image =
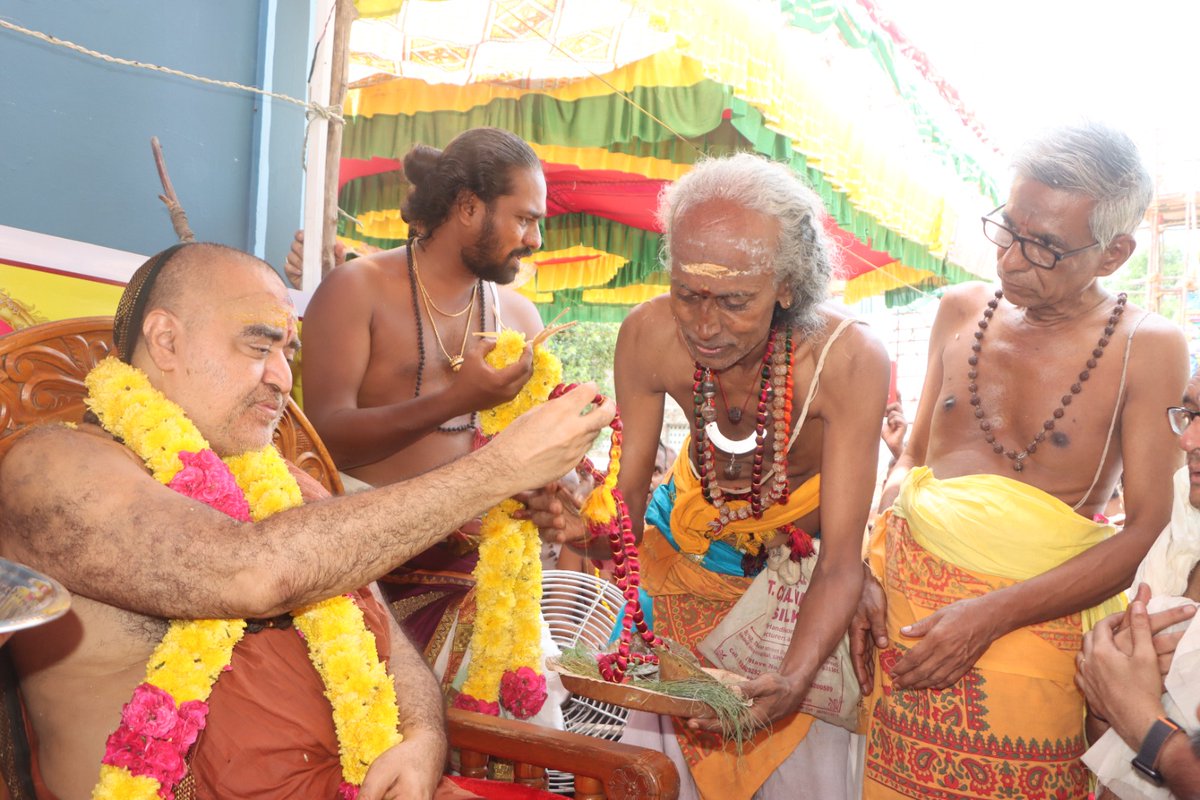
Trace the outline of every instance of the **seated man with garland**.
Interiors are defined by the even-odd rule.
[[[121,300],[113,331],[118,358],[105,359],[87,378],[89,417],[79,426],[50,425],[23,435],[0,464],[0,545],[3,555],[56,576],[75,596],[71,612],[52,623],[17,634],[9,644],[36,739],[39,797],[246,797],[470,797],[441,778],[447,748],[441,694],[426,664],[391,619],[371,582],[459,525],[515,493],[544,483],[572,468],[614,411],[609,403],[582,414],[595,395],[587,385],[518,419],[486,448],[420,477],[368,494],[305,504],[327,493],[313,479],[281,459],[270,443],[292,382],[288,362],[297,349],[296,315],[281,279],[267,264],[238,250],[211,244],[187,244],[160,252],[138,270]]]

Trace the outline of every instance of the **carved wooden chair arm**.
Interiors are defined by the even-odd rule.
[[[484,777],[488,755],[517,762],[514,768],[518,781],[533,784],[537,778],[522,780],[522,773],[533,774],[521,765],[566,771],[575,775],[576,800],[674,800],[679,794],[679,776],[673,763],[662,753],[644,748],[572,733],[545,728],[514,720],[502,719],[451,707],[447,713],[450,746],[459,749],[463,774],[469,777]]]

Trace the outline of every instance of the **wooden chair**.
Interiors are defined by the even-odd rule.
[[[511,771],[516,782],[545,789],[545,768],[575,774],[575,797],[581,800],[648,800],[677,798],[680,780],[671,761],[660,752],[453,709],[447,713],[450,745],[458,749],[462,775],[479,778],[488,776],[489,757],[514,762]],[[84,376],[111,351],[111,317],[93,317],[46,323],[0,336],[0,458],[33,425],[54,421],[79,422],[83,416]],[[338,473],[313,427],[291,400],[275,435],[275,444],[285,456],[337,494],[343,490]],[[19,705],[0,704],[0,768],[10,793],[18,800],[28,797],[28,745],[4,734],[8,731],[25,732]],[[15,694],[12,673],[0,669],[0,676],[10,698]]]

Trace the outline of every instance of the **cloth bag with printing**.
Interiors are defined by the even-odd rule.
[[[717,667],[751,678],[767,672],[778,672],[791,641],[800,605],[808,588],[817,558],[815,554],[798,562],[791,561],[789,548],[784,545],[770,549],[766,567],[754,580],[743,596],[718,625],[698,646],[698,650]],[[858,709],[861,693],[850,656],[848,635],[844,635],[831,655],[819,669],[799,710],[854,732],[858,726]]]

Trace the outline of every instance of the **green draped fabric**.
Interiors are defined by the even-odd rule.
[[[538,143],[576,147],[598,147],[628,154],[691,164],[703,153],[721,155],[745,148],[789,164],[808,180],[822,198],[835,222],[876,249],[884,251],[911,267],[944,275],[943,260],[930,255],[927,248],[896,233],[854,207],[844,194],[833,188],[819,170],[809,167],[803,154],[793,148],[789,139],[767,127],[761,112],[720,85],[707,80],[690,87],[639,88],[632,93],[636,101],[690,139],[683,141],[614,94],[561,103],[545,95],[526,95],[519,99],[497,99],[466,112],[443,111],[403,115],[376,115],[370,118],[351,118],[347,125],[343,154],[352,158],[397,157],[417,142],[445,143],[464,130],[483,125],[502,126]],[[398,207],[346,200],[342,207],[352,213]],[[378,191],[375,187],[350,188],[361,180],[348,183],[342,194]],[[723,120],[724,109],[731,109],[732,120]]]
[[[602,322],[621,323],[634,307],[629,305],[605,304],[584,304],[582,297],[582,290],[565,290],[555,292],[553,302],[536,305],[543,322],[548,322],[563,314],[559,322],[576,320],[590,322]]]
[[[546,218],[543,230],[543,248],[547,250],[561,250],[577,245],[587,246],[625,258],[627,262],[617,273],[611,281],[603,286],[589,288],[618,288],[641,283],[666,283],[662,279],[648,280],[661,270],[659,258],[661,237],[658,233],[639,229],[589,214],[575,213]]]
[[[919,134],[955,173],[994,202],[998,202],[997,186],[989,171],[973,157],[956,146],[943,131],[944,124],[939,122],[919,97],[918,87],[900,77],[896,64],[895,45],[891,38],[879,30],[860,8],[855,7],[853,0],[779,0],[781,11],[788,24],[815,34],[823,34],[831,25],[835,25],[842,42],[851,48],[867,50],[900,96],[905,100]],[[957,117],[946,113],[944,123],[954,127],[961,124]]]
[[[878,223],[874,218],[854,207],[845,194],[833,188],[819,170],[809,167],[804,154],[794,149],[789,139],[768,128],[761,113],[751,105],[735,97],[732,101],[732,124],[752,146],[754,151],[791,165],[793,169],[805,177],[822,198],[830,214],[840,227],[852,233],[873,249],[886,252],[907,266],[932,272],[938,275],[946,275],[946,260],[931,255],[926,247],[910,240]]]
[[[464,130],[485,125],[505,128],[533,142],[578,147],[608,148],[615,143],[659,142],[676,138],[676,132],[686,138],[698,137],[718,127],[731,93],[723,86],[708,80],[688,87],[638,87],[625,95],[611,94],[562,102],[548,95],[531,93],[517,98],[498,98],[468,111],[439,111],[405,115],[378,114],[369,118],[353,117],[347,120],[342,155],[353,158],[395,157],[407,151],[414,142],[445,143]],[[664,120],[671,128],[665,127],[648,114]]]

